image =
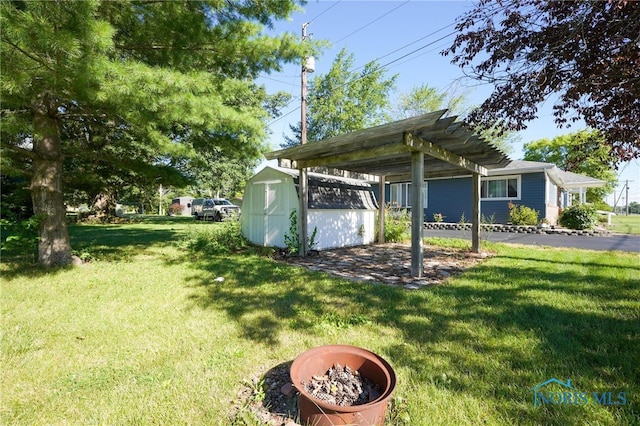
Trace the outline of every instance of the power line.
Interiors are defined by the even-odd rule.
[[[339,87],[345,87],[359,80],[367,77],[372,73],[385,68],[394,63],[399,61],[440,41],[456,33],[456,31],[453,31],[434,41],[426,44],[404,55],[376,68],[369,73],[359,77],[344,84]],[[438,33],[452,26],[454,24],[450,24],[431,33],[380,57],[383,58],[388,56],[407,47]],[[268,124],[270,126],[298,110],[297,107],[278,117]],[[295,101],[299,101],[298,97],[293,99],[282,108],[285,108]],[[353,69],[349,71],[352,72],[364,67],[365,65]]]
[[[311,24],[312,23],[321,16],[327,12],[334,7],[338,5],[341,1],[342,0],[338,0],[337,2],[333,4],[317,15],[307,23]]]
[[[265,76],[258,76],[261,78],[269,80],[280,83],[285,85],[297,87],[297,84],[276,79]]]
[[[350,33],[336,41],[335,44],[337,44],[355,34],[366,28],[374,23],[387,16],[396,10],[402,7],[408,3],[409,3],[409,0],[406,1],[393,9],[392,9],[382,15]]]
[[[375,69],[364,75],[350,81],[338,87],[345,87],[372,74],[372,73],[388,67],[393,64],[441,41],[457,33],[457,31],[452,31],[436,40],[425,44],[414,50],[375,68]],[[367,63],[379,60],[395,53],[449,28],[455,25],[455,21],[434,31],[401,47],[390,52]],[[407,1],[357,30],[339,40],[343,40],[363,28],[378,20],[399,8],[405,5]],[[280,116],[267,125],[270,126],[298,110],[297,106],[296,108]],[[339,2],[330,6],[314,18],[314,20],[339,3]],[[494,10],[491,14],[492,16],[505,9],[504,7]],[[282,108],[288,107],[292,103],[299,100],[294,98]],[[366,64],[349,71],[352,72],[365,67]]]
[[[440,28],[426,35],[407,44],[388,53],[374,59],[376,61],[380,60],[406,48],[438,33],[446,29],[455,25],[455,22]],[[357,69],[364,67],[364,65],[362,66]],[[452,35],[451,33],[446,36]]]
[[[417,52],[433,45],[457,33],[457,31],[453,31],[438,39],[432,42],[426,44],[412,51],[381,66],[378,68],[385,68],[392,64],[409,56],[412,55]]]

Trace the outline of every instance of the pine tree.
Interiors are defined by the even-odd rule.
[[[286,18],[296,7],[294,0],[230,1],[211,0],[182,2],[128,1],[68,1],[52,2],[16,1],[0,3],[0,51],[2,111],[2,152],[9,153],[7,165],[29,176],[34,212],[41,218],[38,263],[44,266],[67,265],[71,260],[71,249],[65,220],[64,191],[65,170],[74,161],[122,170],[136,168],[158,174],[169,165],[214,149],[254,158],[262,151],[268,113],[264,106],[268,99],[264,90],[254,85],[252,80],[260,73],[278,69],[283,62],[297,61],[306,54],[294,34],[270,37],[262,32],[273,20]]]

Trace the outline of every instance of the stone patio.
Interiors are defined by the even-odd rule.
[[[418,279],[411,276],[411,260],[410,245],[401,243],[386,243],[373,245],[353,247],[313,252],[307,258],[293,257],[288,257],[285,261],[290,264],[294,264],[305,267],[313,271],[321,271],[344,279],[377,283],[402,287],[408,290],[414,290],[439,284],[452,275],[459,274],[490,255],[486,253],[477,254],[463,249],[448,249],[440,247],[424,245],[423,277]]]

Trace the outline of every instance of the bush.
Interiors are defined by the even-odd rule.
[[[223,222],[219,224],[215,224],[193,227],[191,230],[179,244],[179,246],[199,254],[216,255],[233,253],[245,248],[249,245],[248,240],[242,235],[240,222]]]
[[[596,224],[598,219],[595,207],[584,204],[577,204],[579,205],[574,205],[567,208],[562,212],[559,218],[559,224],[567,228],[578,230],[592,229]]]
[[[15,221],[11,221],[7,219],[0,219],[0,225],[2,229],[3,240],[1,241],[0,248],[1,252],[9,252],[18,255],[34,254],[34,260],[37,256],[38,244],[39,240],[38,231],[42,216],[37,215],[25,220]]]
[[[399,210],[397,209],[393,209],[388,204],[384,211],[385,219],[384,236],[386,242],[401,242],[406,240],[410,237],[408,231],[410,227],[411,221],[410,217],[406,209]]]
[[[297,212],[296,210],[292,210],[289,217],[290,221],[290,225],[289,232],[284,235],[284,240],[290,255],[295,255],[299,254],[300,250],[300,236],[298,230],[298,223]],[[310,236],[308,236],[306,250],[308,251],[312,250],[317,243],[316,239],[317,233],[317,227],[314,228]]]
[[[509,210],[509,214],[510,222],[514,225],[538,225],[538,212],[533,209],[523,205],[516,205],[512,203],[508,203]]]
[[[170,216],[182,215],[183,208],[181,204],[179,203],[173,203],[168,207],[167,212]]]

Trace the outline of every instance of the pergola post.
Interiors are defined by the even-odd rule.
[[[480,253],[480,242],[481,220],[481,194],[480,173],[473,173],[472,176],[472,252],[476,253]]]
[[[299,255],[302,257],[306,257],[307,251],[308,205],[308,177],[306,168],[301,168],[299,171],[299,218],[300,240],[300,250]]]
[[[385,236],[384,232],[385,226],[385,208],[386,204],[385,183],[385,176],[381,175],[379,178],[379,194],[378,198],[379,204],[378,234],[378,243],[385,243]]]
[[[424,179],[424,154],[420,151],[414,151],[411,155],[412,183],[411,196],[411,274],[414,277],[421,278],[423,274],[423,218],[424,214],[423,207],[424,204],[422,188]]]

